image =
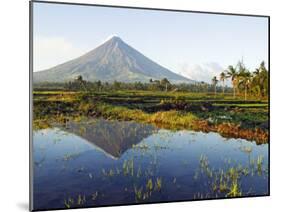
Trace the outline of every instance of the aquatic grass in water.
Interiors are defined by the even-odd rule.
[[[153,184],[152,179],[150,179],[147,181],[146,188],[147,190],[151,192],[153,189]]]
[[[231,166],[225,170],[220,168],[221,169],[216,170],[210,167],[210,164],[207,157],[205,155],[201,155],[199,161],[199,165],[201,172],[201,177],[205,176],[210,180],[209,187],[210,187],[209,191],[214,193],[215,196],[220,195],[227,197],[236,197],[244,195],[241,188],[241,180],[242,176],[249,176],[249,167],[244,167],[240,164],[232,167],[230,160],[226,160],[226,163]],[[260,174],[258,175],[266,174],[266,172],[263,172],[262,165],[263,156],[258,156],[257,160],[252,160],[249,165],[250,166],[257,164],[257,168],[256,171]],[[194,180],[198,180],[199,176],[198,170],[196,171],[194,176]],[[255,170],[253,166],[252,171],[252,177],[254,176]],[[200,194],[199,197],[201,198],[205,194]]]
[[[69,208],[78,207],[84,205],[86,202],[86,196],[84,195],[79,194],[77,198],[76,199],[71,197],[68,198],[64,200],[64,206],[69,209]]]
[[[89,136],[87,142],[80,134],[78,125],[73,132],[71,127],[66,128],[65,133],[58,129],[50,129],[34,133],[34,156],[37,163],[42,157],[41,147],[45,147],[43,153],[47,155],[44,166],[34,166],[35,176],[37,182],[35,186],[36,208],[44,208],[50,205],[54,208],[72,208],[84,206],[94,206],[111,204],[125,204],[161,201],[171,201],[181,199],[193,199],[240,196],[263,194],[267,193],[267,174],[268,176],[266,145],[257,146],[244,140],[232,139],[227,142],[220,135],[213,133],[206,134],[197,132],[162,130],[149,131],[143,138],[138,131],[150,129],[142,127],[138,129],[136,134],[131,132],[128,140],[129,144],[123,143],[118,143],[116,139],[127,139],[126,131],[120,129],[126,129],[124,123],[104,120],[100,121],[96,120],[96,124],[91,124],[92,129],[90,134],[98,134],[92,140]],[[249,157],[243,153],[248,151],[239,151],[241,146],[252,147]],[[74,160],[70,159],[73,153],[77,153],[78,148],[81,155]],[[59,137],[63,139],[55,145],[53,140]],[[105,142],[107,137],[115,137],[114,141]],[[61,190],[62,188],[66,195],[62,197]],[[46,178],[38,178],[38,173]],[[67,164],[63,159],[65,155],[67,159]],[[62,170],[65,165],[70,168]],[[60,181],[59,188],[55,182]],[[131,124],[136,129],[136,123]],[[196,142],[187,142],[191,139]],[[74,132],[79,134],[75,137]],[[110,157],[118,151],[119,153]],[[104,129],[111,129],[105,132]],[[51,197],[48,192],[52,193]]]
[[[124,160],[123,164],[122,168],[123,166],[123,173],[126,177],[129,173],[131,176],[134,176],[134,160],[132,159],[128,160]]]
[[[92,193],[92,198],[90,198],[94,201],[96,201],[97,197],[98,199],[99,192],[97,190],[93,195]]]
[[[66,208],[71,208],[74,203],[74,199],[72,199],[71,197],[66,200],[64,200],[64,204]]]
[[[115,173],[113,169],[109,169],[107,172],[103,167],[102,172],[102,174],[106,177],[112,177],[116,174]]]
[[[137,202],[141,201],[143,198],[143,194],[142,193],[143,189],[141,186],[139,189],[135,186],[134,186],[135,200]]]
[[[85,195],[81,196],[80,193],[77,200],[77,205],[79,206],[84,204],[86,201]]]
[[[161,192],[162,184],[162,179],[157,177],[155,181],[151,178],[148,179],[144,187],[142,186],[136,187],[138,186],[134,185],[134,190],[135,200],[137,203],[140,202],[149,201],[151,197],[160,192]]]
[[[137,173],[137,178],[141,177],[142,174],[141,167],[139,167]]]
[[[157,177],[154,188],[155,188],[156,191],[160,191],[162,187],[162,179]]]
[[[262,171],[263,160],[263,156],[258,156],[257,161],[257,170],[259,174],[260,176],[261,174],[263,170]]]
[[[230,186],[229,191],[226,195],[226,197],[235,197],[242,196],[242,190],[241,192],[240,187],[238,183],[238,179],[234,179],[236,180],[232,181]]]
[[[63,160],[66,161],[72,160],[77,158],[82,154],[80,153],[71,153],[73,154],[68,153],[64,155]]]

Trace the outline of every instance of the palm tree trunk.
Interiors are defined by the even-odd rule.
[[[245,102],[247,99],[247,86],[245,86]]]
[[[215,95],[216,97],[216,84],[214,87]]]
[[[224,96],[225,88],[225,84],[223,79],[223,94]]]
[[[237,97],[236,96],[235,89],[235,84],[233,79],[232,83],[233,87],[233,98]]]

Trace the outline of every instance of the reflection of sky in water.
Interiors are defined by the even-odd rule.
[[[102,170],[111,170],[122,169],[124,161],[134,159],[134,170],[153,170],[154,177],[161,177],[163,181],[163,188],[160,195],[152,197],[151,201],[167,201],[189,199],[193,199],[194,194],[198,192],[206,192],[206,182],[194,181],[194,174],[198,168],[200,156],[205,154],[213,168],[226,168],[226,160],[231,159],[232,164],[248,166],[251,159],[256,159],[260,154],[264,156],[263,164],[266,168],[268,145],[257,145],[253,142],[249,142],[242,139],[226,139],[215,133],[206,133],[187,131],[180,131],[174,132],[166,130],[156,130],[145,125],[134,125],[138,130],[133,133],[129,132],[130,122],[124,123],[120,132],[119,122],[110,122],[102,121],[93,125],[95,132],[91,128],[84,130],[80,135],[73,124],[67,132],[57,128],[41,130],[34,133],[34,196],[35,208],[64,208],[64,199],[81,194],[85,195],[88,200],[94,192],[99,191],[101,195],[95,202],[87,201],[85,206],[113,204],[123,204],[135,202],[133,184],[145,185],[147,177],[143,176],[136,178],[125,177],[121,174],[108,177],[103,176]],[[263,194],[267,192],[267,177],[254,175],[242,178],[242,191],[252,191],[248,194]],[[110,136],[109,132],[113,134],[112,140],[107,143],[101,142],[103,135]],[[122,141],[122,136],[127,136],[130,135],[130,144]],[[251,147],[252,151],[248,153],[241,151],[245,147]],[[106,133],[99,130],[110,129]],[[172,182],[176,178],[176,184]],[[90,135],[92,131],[95,135]],[[102,127],[98,128],[99,123]],[[87,137],[87,141],[83,137]]]

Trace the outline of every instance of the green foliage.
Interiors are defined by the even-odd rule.
[[[173,84],[166,78],[161,79],[157,80],[152,80],[152,79],[148,82],[138,82],[128,83],[116,81],[112,82],[104,82],[98,81],[94,82],[86,81],[80,78],[75,79],[75,80],[64,83],[52,83],[48,82],[44,83],[35,83],[34,86],[35,91],[48,91],[48,90],[52,91],[56,90],[57,91],[68,91],[91,92],[105,92],[129,90],[130,91],[151,91],[156,92],[154,91],[161,92],[174,92],[178,91],[185,92],[194,92],[198,93],[203,92],[213,92],[213,86],[207,83],[203,82],[183,83],[177,84]],[[225,88],[221,86],[217,86],[217,90],[221,92],[223,88],[229,93],[233,90],[228,87]]]
[[[157,178],[155,184],[154,188],[156,189],[154,190],[160,191],[162,187],[162,179],[161,178]]]
[[[268,96],[269,87],[268,89],[269,74],[267,69],[266,69],[264,61],[260,64],[259,68],[255,69],[257,70],[253,72],[251,72],[247,69],[242,61],[239,61],[236,67],[232,66],[229,66],[227,71],[226,72],[226,77],[231,79],[233,87],[233,93],[234,99],[236,96],[236,92],[240,93],[244,93],[244,97],[245,101],[247,100],[248,96],[249,93],[250,95],[258,97],[263,98]]]
[[[258,156],[257,160],[253,160],[249,162],[249,165],[242,166],[241,164],[235,165],[231,164],[234,163],[229,159],[225,161],[225,168],[216,169],[211,166],[207,156],[201,154],[199,161],[199,169],[194,176],[194,180],[200,180],[201,176],[207,182],[207,186],[209,186],[209,191],[206,191],[207,193],[210,192],[212,195],[217,196],[234,197],[238,197],[244,195],[241,189],[242,179],[244,176],[248,176],[250,172],[249,169],[252,168],[252,177],[256,171],[260,175],[267,173],[262,169],[262,156]],[[255,168],[255,163],[260,164]]]
[[[151,115],[149,119],[149,122],[163,124],[168,124],[174,126],[180,126],[191,127],[194,121],[198,120],[198,119],[194,114],[190,113],[181,112],[173,110],[170,111],[158,112],[154,114]]]
[[[214,130],[216,125],[226,123],[232,123],[242,128],[254,130],[256,136],[263,132],[259,131],[255,132],[257,128],[268,131],[268,100],[257,100],[251,96],[249,100],[244,101],[243,97],[238,96],[234,100],[231,94],[227,93],[223,94],[219,93],[215,96],[211,93],[190,93],[178,91],[173,92],[171,91],[166,92],[158,91],[117,90],[110,92],[90,92],[42,91],[34,91],[34,98],[33,125],[35,130],[38,129],[48,128],[52,122],[66,124],[70,119],[79,122],[88,117],[102,117],[108,120],[121,120],[128,121],[132,120],[145,123],[151,123],[163,128],[174,129],[191,129],[209,131]],[[266,140],[266,135],[261,139]],[[83,134],[83,128],[80,133]],[[249,138],[254,140],[254,137]]]
[[[86,196],[84,195],[79,194],[77,198],[78,199],[70,197],[64,200],[64,204],[66,208],[69,208],[67,209],[74,207],[78,207],[76,206],[80,207],[86,203]]]
[[[152,179],[150,179],[147,181],[146,188],[148,191],[152,191],[153,189],[153,184]]]
[[[142,187],[138,188],[135,186],[134,188],[135,198],[136,202],[137,202],[141,201],[143,197],[142,192],[143,192],[143,188]]]
[[[173,84],[166,78],[160,79],[151,79],[147,82],[138,82],[128,83],[116,81],[112,82],[105,82],[97,81],[95,82],[85,81],[82,76],[78,76],[75,80],[64,83],[52,83],[48,82],[40,83],[35,83],[34,86],[35,91],[68,91],[91,92],[95,92],[102,93],[100,92],[125,91],[123,90],[132,91],[149,91],[166,93],[167,92],[179,92],[206,93],[210,92],[228,94],[233,93],[233,97],[237,99],[237,96],[243,95],[245,100],[251,96],[262,98],[267,98],[269,87],[268,89],[269,74],[263,61],[255,71],[251,71],[246,68],[242,61],[238,61],[237,65],[235,66],[230,65],[227,69],[219,75],[219,79],[215,76],[212,80],[211,84],[204,82],[200,82]],[[232,83],[232,88],[225,86],[225,81],[228,77]],[[222,85],[217,86],[220,79]]]

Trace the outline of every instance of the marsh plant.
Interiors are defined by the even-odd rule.
[[[86,202],[86,196],[84,195],[79,194],[77,197],[78,198],[74,198],[70,197],[64,200],[64,204],[66,208],[69,208],[83,206]]]
[[[151,195],[155,195],[160,192],[161,192],[162,184],[162,179],[159,177],[158,177],[154,180],[151,178],[147,179],[145,186],[141,186],[137,187],[138,186],[134,185],[134,190],[135,198],[136,202],[147,201],[153,196]]]
[[[122,168],[123,166],[123,173],[125,176],[129,175],[134,176],[134,160],[132,159],[128,160],[124,160],[123,164]]]
[[[263,170],[262,166],[263,164],[263,156],[258,156],[257,160],[256,164],[257,162],[257,170],[259,174],[260,176]]]
[[[135,201],[138,202],[142,200],[143,200],[143,188],[142,187],[138,188],[135,186],[134,187]]]
[[[63,160],[66,161],[73,160],[77,158],[82,154],[78,152],[76,153],[68,153],[63,156]]]
[[[102,174],[106,177],[112,177],[116,174],[115,173],[113,169],[109,169],[107,172],[107,170],[103,168],[102,170]]]
[[[199,161],[199,170],[196,171],[194,175],[194,180],[198,180],[200,177],[207,178],[209,188],[205,195],[204,193],[195,194],[194,197],[200,198],[205,197],[207,193],[212,196],[238,197],[243,195],[242,187],[242,183],[241,179],[244,177],[253,177],[257,171],[258,175],[266,174],[262,167],[263,161],[263,156],[258,156],[257,160],[251,160],[248,166],[243,166],[240,164],[236,165],[232,165],[232,162],[229,160],[225,160],[225,169],[221,168],[217,169],[212,168],[208,159],[206,155],[201,155]],[[250,172],[250,168],[253,175],[249,176]]]
[[[91,199],[94,201],[96,201],[97,197],[98,199],[99,192],[97,191],[93,194],[92,195]]]
[[[155,188],[156,191],[161,191],[162,183],[162,179],[157,177],[154,188]]]

